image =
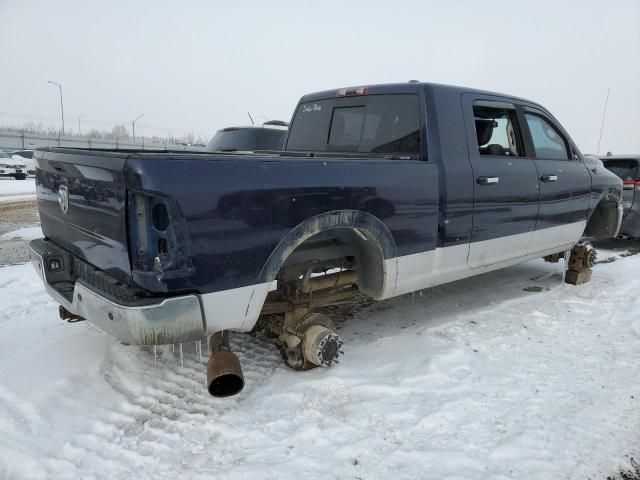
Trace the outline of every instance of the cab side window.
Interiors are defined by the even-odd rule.
[[[524,157],[524,150],[520,138],[515,110],[504,108],[498,108],[476,105],[473,108],[477,141],[479,154],[485,156],[499,156],[520,157]]]
[[[556,127],[540,116],[532,113],[525,113],[525,117],[528,125],[537,159],[568,160],[571,158],[569,151],[568,144]]]

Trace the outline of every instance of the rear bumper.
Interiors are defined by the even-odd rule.
[[[144,298],[139,295],[139,290],[125,285],[104,273],[98,271],[48,240],[38,239],[29,243],[31,263],[42,279],[49,294],[70,312],[82,317],[126,344],[151,345],[183,342],[203,339],[206,334],[206,324],[199,296],[194,294],[165,298]],[[51,268],[51,262],[58,262],[59,268]]]

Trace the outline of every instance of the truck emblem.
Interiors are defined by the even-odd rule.
[[[66,214],[68,210],[69,206],[69,196],[68,189],[65,185],[61,185],[59,188],[58,197],[58,201],[61,209],[64,214]]]

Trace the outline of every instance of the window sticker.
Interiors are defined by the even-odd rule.
[[[303,105],[303,107],[302,109],[304,113],[313,112],[317,112],[322,110],[322,106],[314,103],[313,105]]]

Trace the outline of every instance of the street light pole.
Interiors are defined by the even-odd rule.
[[[61,111],[62,125],[62,135],[64,135],[64,116],[63,101],[62,88],[61,84],[56,82],[50,81],[47,83],[58,87],[60,96]]]
[[[132,129],[133,139],[135,142],[135,122],[140,118],[144,116],[144,114],[139,114],[132,122]]]

